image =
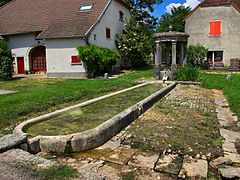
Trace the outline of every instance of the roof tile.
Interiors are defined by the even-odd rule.
[[[85,35],[88,30],[95,24],[106,7],[109,1],[110,0],[14,0],[7,5],[0,8],[0,35],[5,35],[21,33],[30,32],[41,31],[46,30],[39,35],[40,38],[51,37],[64,37],[81,36]],[[92,10],[88,11],[79,11],[80,7],[88,4],[94,4]]]

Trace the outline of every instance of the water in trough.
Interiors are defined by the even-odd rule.
[[[33,137],[40,135],[48,136],[65,135],[75,133],[77,133],[91,129],[92,129],[98,126],[116,115],[147,97],[163,88],[163,85],[159,83],[150,84],[128,91],[111,97],[89,105],[72,110],[63,114],[58,115],[39,122],[31,126],[26,128],[25,131]]]

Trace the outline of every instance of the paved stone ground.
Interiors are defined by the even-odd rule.
[[[138,149],[133,149],[129,146],[123,143],[130,136],[127,130],[124,130],[102,146],[93,150],[82,153],[80,153],[64,156],[58,158],[61,163],[69,165],[77,169],[81,175],[80,179],[104,179],[111,180],[128,178],[131,179],[161,179],[165,180],[178,179],[203,179],[212,178],[220,179],[220,173],[223,177],[230,178],[238,178],[240,175],[238,167],[236,163],[239,163],[239,156],[233,143],[239,135],[237,132],[231,132],[226,129],[221,129],[220,133],[226,140],[223,146],[224,157],[216,157],[211,155],[211,152],[204,154],[200,153],[193,157],[189,155],[180,153],[172,150],[167,147],[156,152]],[[223,127],[229,123],[237,121],[237,117],[229,110],[226,98],[222,95],[221,91],[217,91],[207,90],[213,92],[215,101],[217,107],[216,111],[222,127]],[[202,102],[198,104],[204,108],[210,107],[205,105],[211,102]],[[193,102],[190,108],[197,108]],[[170,96],[169,101],[174,100],[173,96]],[[193,101],[200,101],[196,96]],[[227,108],[223,111],[218,109],[221,108]],[[42,156],[48,156],[47,154],[41,153]],[[190,104],[184,104],[187,106]]]
[[[18,75],[14,75],[13,78],[14,79],[22,79],[20,80],[29,79],[38,79],[47,78],[47,75],[45,74],[31,74],[27,75],[23,74],[16,74]]]

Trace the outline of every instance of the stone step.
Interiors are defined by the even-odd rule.
[[[0,137],[0,153],[2,153],[6,151],[17,147],[22,144],[27,142],[27,137],[26,135],[22,136],[17,136],[13,134],[9,134],[7,135],[6,135],[2,137]]]
[[[219,171],[222,176],[222,177],[231,179],[236,178],[240,178],[240,168],[238,167],[228,167],[224,168],[219,168]]]

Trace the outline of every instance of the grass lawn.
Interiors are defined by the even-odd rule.
[[[62,108],[85,101],[106,94],[138,84],[138,82],[145,79],[149,79],[154,77],[153,69],[149,70],[144,70],[133,73],[119,77],[115,79],[101,80],[58,79],[40,79],[18,80],[8,81],[4,82],[0,82],[0,89],[18,91],[17,93],[5,95],[0,95],[0,132],[4,129],[8,127],[13,126],[20,122],[28,119],[34,117]]]
[[[233,77],[233,81],[230,83],[227,82],[227,75],[225,74],[203,74],[202,81],[202,87],[210,89],[218,89],[223,91],[227,98],[229,102],[231,110],[235,113],[236,113],[239,119],[240,119],[240,74],[233,74],[232,77]]]

